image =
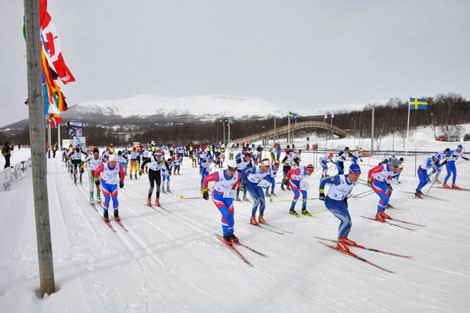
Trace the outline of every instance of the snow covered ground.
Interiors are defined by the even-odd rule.
[[[433,188],[429,194],[441,199],[416,199],[410,194],[417,185],[413,161],[406,162],[400,185],[395,185],[391,202],[397,209],[387,211],[392,217],[426,225],[422,227],[406,225],[417,230],[411,231],[364,219],[361,215],[371,216],[375,214],[378,198],[374,195],[348,201],[353,223],[350,238],[363,245],[411,256],[406,259],[358,249],[353,251],[395,273],[391,274],[322,246],[314,237],[336,238],[338,222],[329,212],[323,212],[323,203],[317,200],[309,202],[308,209],[317,213],[312,217],[295,218],[287,213],[290,205],[291,192],[278,190],[273,202],[268,202],[265,215],[269,223],[288,232],[279,234],[248,225],[252,202],[235,202],[235,232],[243,242],[266,254],[266,258],[240,247],[241,251],[255,267],[246,266],[234,253],[215,238],[214,233],[220,233],[220,214],[211,201],[184,198],[200,196],[198,189],[198,171],[192,168],[188,159],[184,160],[181,176],[172,176],[172,193],[161,195],[162,209],[145,205],[148,181],[145,175],[136,180],[126,179],[125,188],[119,191],[120,209],[123,222],[130,231],[126,232],[113,222],[116,232],[112,232],[102,221],[99,213],[88,202],[88,181],[75,186],[60,159],[48,159],[48,188],[56,285],[59,291],[41,300],[35,295],[39,285],[31,171],[8,191],[0,192],[0,312],[142,312],[443,312],[469,312],[470,258],[468,199],[470,192]],[[461,161],[457,163],[459,185],[470,189],[470,162]],[[315,171],[310,180],[310,196],[317,196],[320,171]],[[13,164],[27,158],[29,150],[13,151]],[[379,160],[365,158],[361,179],[366,179],[366,172]],[[442,149],[440,144],[430,140],[421,149],[428,150]],[[333,142],[332,146],[350,145],[351,138]],[[353,191],[358,194],[368,189],[360,183]],[[304,163],[309,162],[314,155],[303,154]],[[424,159],[424,155],[418,157],[418,163]]]

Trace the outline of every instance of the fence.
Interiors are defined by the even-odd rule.
[[[1,171],[0,172],[0,191],[5,191],[10,189],[11,185],[23,179],[31,166],[31,160],[29,159],[15,164],[12,166]]]

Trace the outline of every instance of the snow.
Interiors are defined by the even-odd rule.
[[[172,98],[150,95],[139,95],[131,98],[116,100],[111,100],[87,102],[79,104],[74,108],[84,113],[102,112],[106,114],[112,114],[119,115],[123,117],[136,116],[145,116],[159,114],[171,115],[178,114],[206,115],[217,115],[223,117],[238,117],[258,115],[265,116],[272,114],[281,114],[281,110],[279,106],[266,100],[233,96],[219,96],[215,95]]]
[[[254,264],[250,268],[215,238],[214,233],[220,233],[220,214],[212,202],[188,197],[199,197],[197,169],[193,169],[188,159],[184,160],[181,176],[172,176],[172,194],[161,194],[161,205],[172,212],[149,208],[145,204],[149,181],[144,175],[137,180],[126,179],[125,188],[119,191],[120,209],[123,222],[130,231],[126,233],[114,222],[115,234],[102,221],[99,214],[88,202],[88,182],[74,185],[59,157],[48,160],[48,189],[55,276],[57,292],[40,300],[35,293],[39,285],[31,170],[7,191],[0,192],[0,312],[99,312],[404,312],[468,312],[470,282],[469,245],[470,218],[466,211],[469,192],[433,187],[430,194],[441,199],[416,199],[409,193],[416,188],[414,157],[406,161],[400,184],[395,185],[391,202],[397,209],[387,211],[393,217],[426,225],[411,231],[373,222],[359,216],[374,216],[378,200],[376,195],[348,201],[353,223],[350,238],[364,245],[414,257],[405,259],[358,249],[353,250],[358,254],[394,272],[390,274],[327,248],[317,242],[314,236],[333,238],[337,236],[338,220],[328,212],[319,212],[312,217],[295,218],[287,213],[290,203],[292,192],[278,189],[274,202],[267,202],[266,216],[268,223],[293,232],[281,235],[248,225],[252,202],[235,202],[235,232],[243,242],[268,255],[266,259],[240,247],[240,251]],[[412,135],[420,150],[437,151],[446,146],[454,147],[457,143],[438,143],[429,138],[429,130],[421,129]],[[470,162],[457,161],[458,175],[457,184],[470,189]],[[320,171],[316,171],[309,179],[310,196],[316,196]],[[29,158],[29,150],[13,150],[12,164]],[[351,145],[353,137],[328,142],[330,147]],[[322,202],[312,200],[307,207],[313,212],[325,209]],[[380,160],[381,156],[361,163],[364,173]],[[316,154],[302,153],[303,163],[314,161]],[[368,189],[364,184],[358,184],[353,191],[358,194]],[[391,137],[382,138],[382,148],[390,148]],[[424,154],[417,157],[418,165],[425,158]],[[302,139],[297,139],[298,145],[303,145]]]

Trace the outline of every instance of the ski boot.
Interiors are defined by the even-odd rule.
[[[237,243],[239,242],[238,236],[237,238],[234,234],[232,234],[228,236],[232,237],[231,238],[232,242]]]
[[[302,215],[308,216],[312,216],[312,214],[305,208],[307,207],[302,207],[302,212],[301,210]]]
[[[167,192],[170,193],[171,193],[170,186],[168,183],[167,188]]]
[[[166,193],[165,186],[162,186],[162,193]]]
[[[95,204],[94,199],[93,197],[90,197],[90,204],[93,205]]]
[[[103,219],[105,222],[109,222],[110,221],[109,218],[108,212],[106,209],[103,214]]]
[[[387,215],[384,211],[381,211],[377,212],[375,219],[376,220],[382,223],[385,223],[386,218],[387,219],[391,219],[391,217]]]
[[[349,248],[347,247],[346,243],[342,242],[344,241],[338,240],[336,250],[348,253],[349,252],[350,252]]]
[[[121,220],[119,216],[119,212],[116,208],[116,210],[114,210],[114,216],[115,220],[119,222]]]
[[[246,195],[243,196],[243,201],[248,201],[248,199]]]
[[[147,206],[151,207],[152,206],[151,197],[148,197],[147,202]]]
[[[271,196],[276,196],[276,195],[273,189],[271,192]]]
[[[454,189],[460,189],[460,187],[459,187],[454,183],[451,188]]]
[[[138,178],[136,173],[135,176],[136,181]]]
[[[101,203],[101,199],[100,195],[97,195],[96,197],[96,201],[97,203]]]
[[[357,246],[357,243],[353,241],[346,237],[342,237],[338,239],[338,241],[344,243],[345,245],[352,246]]]
[[[260,215],[258,220],[259,224],[266,224],[266,222],[263,215]]]
[[[259,224],[256,219],[256,217],[252,216],[250,220],[250,224],[252,225],[259,226]]]
[[[132,174],[130,174],[130,178],[132,181]]]
[[[298,216],[298,214],[295,210],[294,207],[291,207],[289,211],[289,214],[296,216]]]
[[[156,198],[155,202],[156,206],[160,207],[161,206],[160,203],[159,198]]]
[[[224,242],[225,244],[229,246],[232,246],[233,245],[232,240],[232,235],[225,235],[223,236]]]
[[[285,191],[283,190],[285,190],[284,185],[285,184],[281,184],[281,190]]]
[[[265,196],[268,197],[270,196],[270,194],[268,190],[265,191]]]
[[[445,182],[444,181],[443,187],[446,188],[450,189],[451,187]]]
[[[415,193],[415,197],[418,198],[422,199],[423,198],[420,191],[416,191]]]

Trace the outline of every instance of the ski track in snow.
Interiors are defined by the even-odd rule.
[[[203,200],[199,192],[198,170],[192,168],[189,159],[184,159],[181,176],[171,176],[172,192],[160,194],[162,208],[146,206],[148,180],[145,174],[135,181],[126,177],[125,188],[119,190],[120,214],[127,231],[111,220],[115,233],[110,230],[102,220],[102,204],[89,205],[87,173],[83,174],[83,184],[75,184],[59,159],[48,159],[48,186],[56,280],[58,292],[41,301],[30,297],[27,291],[38,284],[34,240],[26,241],[25,248],[16,248],[6,240],[1,251],[3,269],[0,273],[6,280],[0,283],[0,311],[17,312],[137,312],[413,312],[467,312],[469,302],[466,292],[470,287],[469,243],[464,235],[470,233],[470,218],[462,211],[469,196],[464,192],[435,189],[431,193],[450,201],[419,200],[400,190],[414,190],[417,183],[412,166],[405,167],[401,185],[395,185],[391,203],[397,208],[388,212],[393,217],[426,225],[413,232],[361,218],[375,215],[378,199],[375,194],[348,201],[353,224],[350,237],[363,245],[412,256],[409,260],[358,249],[352,251],[396,273],[385,273],[371,266],[322,246],[313,236],[336,239],[338,222],[330,212],[322,212],[310,217],[296,218],[288,214],[290,201],[270,203],[267,197],[265,215],[269,224],[293,232],[282,235],[249,225],[253,201],[235,201],[235,233],[246,244],[266,254],[267,259],[237,245],[237,249],[255,266],[248,267],[212,234],[221,232],[220,214],[212,201]],[[462,186],[470,186],[470,164],[458,164],[458,180]],[[316,197],[320,170],[309,177],[310,197]],[[292,191],[282,191],[277,184],[275,200],[292,200]],[[323,203],[317,200],[308,201],[308,209],[312,212],[324,209]],[[18,272],[25,267],[32,268],[30,273],[15,279],[7,270]],[[356,186],[353,193],[358,194],[369,189],[361,184]],[[363,163],[365,173],[377,160],[367,160]],[[24,186],[30,175],[12,188],[33,189]],[[5,208],[0,207],[0,217],[10,218]],[[189,197],[196,196],[200,199],[178,199],[180,194]],[[155,189],[151,198],[155,202]]]

